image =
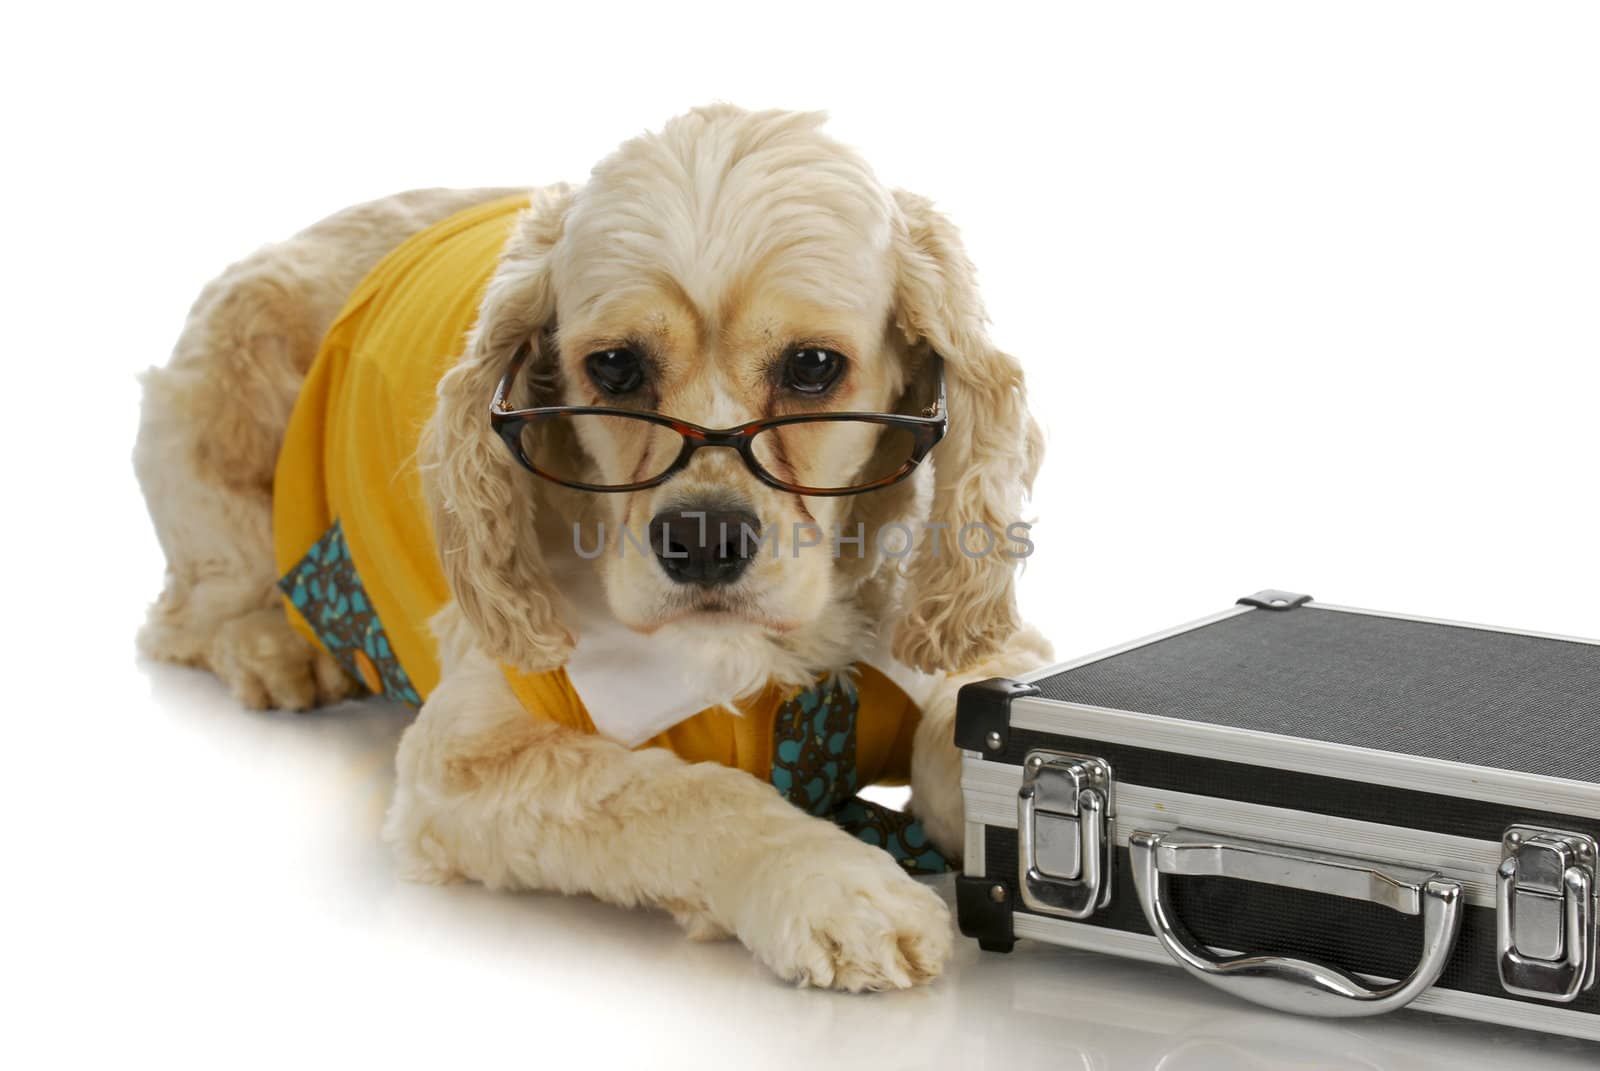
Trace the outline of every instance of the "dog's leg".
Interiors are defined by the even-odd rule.
[[[940,972],[953,945],[948,912],[939,896],[903,873],[889,855],[792,806],[770,786],[736,769],[710,763],[688,764],[662,749],[631,751],[602,737],[581,734],[536,719],[519,706],[496,665],[474,654],[448,669],[399,747],[397,789],[384,832],[411,877],[424,880],[474,879],[490,886],[588,893],[613,904],[663,906],[695,937],[733,933],[766,965],[787,981],[852,990],[900,988],[930,980]]]
[[[926,704],[913,741],[911,810],[921,819],[931,840],[950,861],[960,860],[964,845],[964,811],[961,787],[961,751],[953,744],[958,690],[967,683],[999,676],[1014,676],[1047,665],[1053,656],[1050,645],[1036,629],[1028,626],[1015,633],[1000,652],[979,665],[941,680]]]
[[[273,470],[284,427],[320,336],[312,312],[294,291],[298,282],[288,266],[260,253],[210,285],[197,302],[169,365],[145,375],[143,409],[135,465],[167,564],[165,583],[139,636],[140,649],[153,658],[211,668],[246,706],[303,709],[343,697],[353,688],[334,661],[293,632],[277,599],[271,522]]]
[[[165,583],[139,636],[139,648],[152,658],[212,669],[247,706],[303,709],[341,698],[354,689],[334,660],[291,629],[277,596],[271,521],[273,472],[284,429],[321,338],[360,279],[384,254],[412,233],[453,212],[512,190],[416,190],[345,210],[232,266],[205,288],[193,307],[168,366],[147,372],[135,466],[166,561]]]

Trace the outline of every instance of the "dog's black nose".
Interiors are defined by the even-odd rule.
[[[748,512],[718,509],[662,511],[653,518],[649,527],[652,549],[668,577],[678,583],[693,583],[708,587],[731,583],[741,575],[759,550],[760,524],[758,518]]]

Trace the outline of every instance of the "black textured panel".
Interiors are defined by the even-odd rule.
[[[1254,610],[1034,682],[1045,698],[1576,780],[1600,782],[1600,645],[1310,608],[1281,613]]]
[[[1222,878],[1180,877],[1172,880],[1172,900],[1177,918],[1202,944],[1254,954],[1279,954],[1315,960],[1352,972],[1399,979],[1410,973],[1420,953],[1421,920],[1368,903],[1335,896]],[[1437,987],[1538,1004],[1537,999],[1516,997],[1503,991],[1498,978],[1494,909],[1468,904],[1464,912],[1461,933]],[[1127,848],[1118,849],[1112,904],[1083,923],[1144,934],[1150,932],[1138,903]],[[1009,875],[1014,883],[1017,864],[1016,831],[991,827],[986,830],[987,873]],[[1600,1014],[1599,986],[1563,1007],[1581,1013]]]

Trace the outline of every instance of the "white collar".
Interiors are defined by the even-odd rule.
[[[702,711],[733,701],[733,696],[718,693],[706,682],[689,680],[667,644],[623,626],[609,610],[598,575],[588,563],[580,563],[557,576],[557,583],[575,617],[579,639],[565,666],[568,678],[597,730],[631,749]],[[856,659],[872,665],[902,688],[920,706],[934,678],[910,669],[880,650]]]

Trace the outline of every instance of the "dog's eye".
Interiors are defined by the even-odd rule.
[[[611,395],[626,395],[638,389],[644,382],[644,367],[639,355],[628,348],[601,350],[584,359],[589,376],[600,389]]]
[[[804,347],[792,350],[785,361],[783,374],[786,386],[802,393],[821,394],[839,378],[846,365],[846,358],[838,352],[820,347]]]

